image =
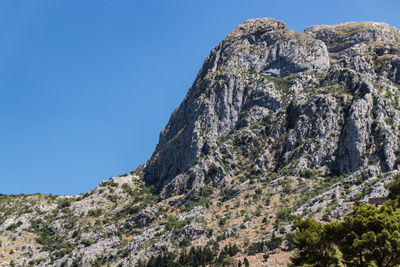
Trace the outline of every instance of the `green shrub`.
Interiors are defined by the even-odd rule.
[[[246,251],[248,255],[255,255],[255,254],[263,252],[264,242],[260,241],[262,242],[255,242],[250,245],[247,249]]]
[[[278,211],[276,217],[277,221],[287,222],[293,219],[295,217],[291,214],[291,210],[288,208],[283,208],[279,210]]]
[[[192,220],[192,218],[185,218],[185,219],[180,221],[174,216],[169,216],[167,222],[165,223],[164,224],[166,228],[168,231],[172,231],[176,234],[180,233],[185,225],[189,224]]]
[[[88,216],[95,217],[99,217],[103,212],[103,210],[99,208],[97,209],[89,210],[87,213]]]
[[[217,241],[219,242],[226,239],[226,236],[223,234],[221,234],[217,236]]]
[[[307,178],[315,178],[318,173],[317,171],[306,168],[306,169],[301,170],[299,173],[300,177]]]
[[[93,244],[94,242],[92,240],[88,239],[83,239],[82,241],[81,239],[81,244],[83,244],[85,246],[89,246]]]
[[[188,238],[186,237],[178,244],[182,247],[186,247],[191,245],[191,240]]]
[[[270,241],[266,244],[269,249],[272,250],[273,250],[280,247],[282,243],[282,238],[278,237],[277,237],[274,235],[273,235]]]
[[[254,214],[254,215],[258,217],[261,216],[262,210],[261,208],[257,208]]]
[[[111,201],[112,202],[117,202],[118,198],[117,196],[113,194],[109,194],[108,196],[107,194],[107,199]]]
[[[20,226],[21,224],[22,226],[22,222],[21,221],[17,221],[19,222],[11,224],[5,229],[9,231],[10,231],[14,230]]]
[[[199,198],[191,200],[185,203],[186,204],[182,207],[182,211],[186,211],[186,212],[191,210],[196,206],[200,206],[208,208],[211,204],[212,203],[210,199],[205,197],[199,197]]]
[[[102,182],[101,182],[100,186],[103,187],[108,186],[113,187],[117,187],[118,185],[119,184],[112,181],[104,181]]]
[[[58,208],[61,209],[71,206],[71,203],[74,201],[70,198],[62,198],[58,200]]]
[[[127,193],[127,194],[132,196],[134,193],[132,189],[129,185],[130,184],[125,183],[123,185],[122,183],[122,188],[125,193]]]
[[[202,188],[200,192],[200,196],[205,197],[207,197],[213,194],[214,190],[212,187],[206,186]]]
[[[207,174],[207,176],[212,176],[219,172],[219,169],[216,164],[212,163],[213,164],[210,164]]]

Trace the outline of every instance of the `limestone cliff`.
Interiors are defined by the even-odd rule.
[[[269,18],[249,20],[237,27],[228,37],[212,50],[180,107],[174,111],[168,124],[160,135],[159,143],[144,171],[146,180],[162,189],[175,187],[174,192],[178,193],[195,183],[200,185],[205,178],[207,166],[212,163],[218,164],[221,159],[221,147],[234,158],[228,164],[236,164],[238,141],[232,146],[230,142],[252,136],[256,144],[243,140],[243,149],[252,151],[251,159],[263,173],[274,172],[286,167],[298,171],[307,168],[319,169],[326,173],[341,174],[372,166],[378,173],[396,169],[399,150],[399,124],[400,34],[398,30],[383,23],[364,22],[358,23],[347,23],[331,26],[312,26],[300,34],[286,28],[283,22]],[[227,166],[222,176],[234,176],[234,168]],[[220,138],[229,139],[224,143],[217,143]],[[260,134],[253,130],[256,126],[262,130]],[[179,181],[173,185],[175,178]]]
[[[135,171],[104,181],[92,191],[78,196],[64,197],[38,194],[14,196],[0,195],[0,266],[135,266],[138,262],[167,251],[181,252],[192,247],[212,246],[214,254],[220,257],[231,244],[236,244],[239,248],[221,260],[227,266],[233,266],[246,257],[252,266],[267,264],[271,266],[286,266],[291,252],[290,232],[294,230],[292,222],[295,215],[305,216],[311,214],[321,221],[341,219],[351,210],[353,202],[386,195],[385,186],[398,171],[400,160],[400,31],[383,23],[367,22],[345,23],[337,25],[311,26],[300,34],[287,28],[283,22],[269,18],[248,20],[235,29],[210,53],[183,102],[173,113],[165,129],[161,132],[158,144],[150,160]]]

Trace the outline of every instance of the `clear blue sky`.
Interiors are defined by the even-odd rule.
[[[273,17],[285,21],[289,28],[300,32],[312,24],[333,24],[349,21],[383,21],[400,28],[400,0],[388,1],[311,1],[223,0],[183,1],[86,0],[0,0],[0,192],[9,194],[30,193],[77,194],[94,188],[100,181],[132,170],[149,158],[158,140],[159,133],[166,124],[172,111],[180,104],[209,51],[223,39],[235,27],[247,19],[259,17]]]

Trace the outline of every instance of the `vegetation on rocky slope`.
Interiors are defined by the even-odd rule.
[[[287,265],[296,245],[300,251],[293,256],[293,261],[311,256],[316,244],[321,245],[330,261],[338,263],[356,261],[348,257],[344,244],[327,242],[324,233],[346,223],[370,214],[384,217],[390,210],[389,204],[379,209],[356,205],[354,216],[340,223],[330,221],[341,220],[351,213],[355,202],[368,202],[368,198],[386,196],[386,185],[397,175],[400,162],[400,63],[400,33],[395,29],[383,23],[360,23],[329,26],[314,26],[301,33],[290,31],[282,22],[272,19],[256,19],[243,23],[211,52],[184,101],[172,115],[170,121],[161,134],[159,143],[151,159],[133,172],[108,179],[91,191],[80,195],[67,197],[43,195],[0,196],[0,265],[33,266],[144,266],[209,264],[215,266],[234,266]],[[297,227],[293,222],[299,217],[307,219],[298,221],[299,232],[293,234]],[[360,232],[360,247],[364,237]]]
[[[298,229],[293,235],[293,244],[299,250],[290,258],[294,266],[389,266],[398,266],[400,263],[400,209],[399,203],[400,197],[399,193],[400,175],[397,175],[389,188],[391,200],[387,202],[379,208],[371,205],[359,204],[354,207],[354,211],[342,221],[336,221],[323,225],[310,216],[304,219],[298,219],[296,223]]]

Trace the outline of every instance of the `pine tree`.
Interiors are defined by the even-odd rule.
[[[328,224],[322,225],[310,217],[305,219],[301,219],[296,222],[298,229],[293,236],[293,242],[298,250],[291,258],[293,266],[301,266],[305,265],[316,266],[375,266],[380,267],[385,266],[390,267],[399,266],[400,262],[400,209],[397,208],[397,203],[393,201],[389,201],[379,208],[371,205],[360,204],[355,206],[351,216],[347,216],[344,221],[338,222],[332,222]]]

